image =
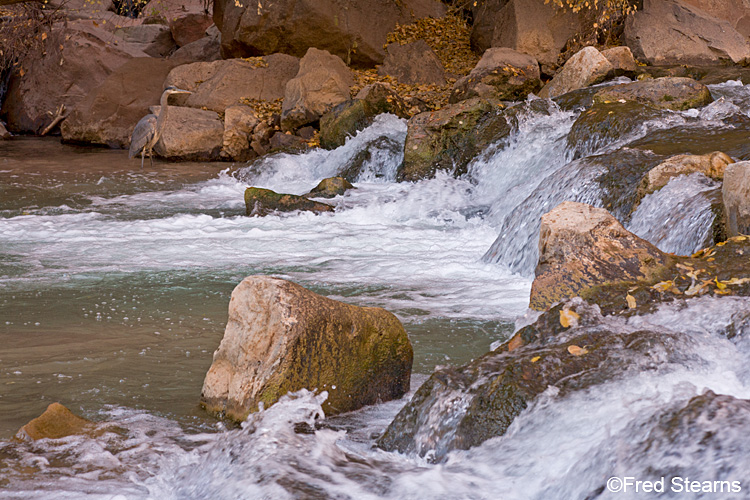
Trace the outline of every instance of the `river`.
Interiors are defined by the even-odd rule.
[[[276,155],[251,165],[156,162],[143,168],[123,151],[61,145],[56,139],[15,138],[0,145],[0,498],[200,499],[261,498],[403,499],[591,498],[591,485],[623,463],[660,465],[665,458],[636,447],[658,410],[676,405],[706,389],[750,399],[746,346],[695,327],[682,332],[703,339],[708,367],[644,374],[559,401],[551,396],[521,415],[508,434],[471,450],[451,452],[443,463],[378,450],[372,444],[406,400],[390,402],[331,419],[313,434],[295,432],[295,424],[320,414],[320,397],[303,391],[254,416],[239,429],[205,415],[198,405],[203,378],[222,336],[231,289],[248,274],[267,274],[288,279],[334,299],[389,309],[402,320],[415,349],[413,390],[439,365],[466,363],[509,337],[526,313],[536,254],[539,216],[564,198],[606,206],[608,193],[597,177],[615,154],[656,164],[674,151],[700,153],[721,149],[737,159],[750,159],[746,144],[750,88],[731,82],[711,87],[719,101],[701,111],[670,112],[613,141],[601,141],[583,153],[567,140],[580,110],[564,110],[548,101],[543,112],[526,103],[515,130],[473,161],[466,176],[456,179],[447,174],[415,183],[395,182],[406,132],[405,121],[386,114],[338,150]],[[626,224],[668,251],[690,253],[705,243],[713,218],[705,194],[717,186],[707,179],[690,177],[646,199]],[[331,214],[290,213],[259,218],[244,216],[243,189],[251,185],[299,195],[346,168],[365,149],[370,153],[355,182],[356,189],[332,200],[337,210]],[[56,400],[85,418],[113,423],[101,436],[18,444],[10,440],[17,430]],[[648,320],[662,325],[689,316],[700,322],[744,321],[734,313],[748,304],[741,302],[697,303],[682,311],[662,310]],[[748,463],[744,446],[725,451],[735,473]],[[705,130],[717,136],[711,145],[693,138]],[[620,447],[625,455],[618,464],[613,457]]]

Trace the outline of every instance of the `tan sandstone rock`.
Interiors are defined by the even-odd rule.
[[[541,87],[539,63],[532,56],[505,47],[501,48],[491,48],[487,50],[470,74],[457,80],[453,88],[449,101],[453,103],[473,97],[492,98],[503,100],[522,100],[530,93],[538,91]]]
[[[267,408],[288,392],[303,389],[328,391],[329,397],[322,407],[327,415],[351,411],[366,405],[401,397],[409,388],[413,351],[405,331],[396,317],[383,309],[353,306],[318,295],[294,283],[266,276],[250,276],[242,281],[233,291],[229,306],[229,318],[224,336],[205,379],[201,399],[203,406],[210,412],[221,413],[235,420],[244,420],[249,413],[257,411],[261,403]]]
[[[653,277],[664,271],[670,258],[650,243],[629,232],[606,210],[575,202],[563,202],[541,218],[539,251],[540,255],[531,291],[530,308],[542,311],[562,299],[576,296],[595,286],[617,281],[634,281]]]
[[[52,439],[59,439],[70,435],[81,434],[85,433],[93,428],[94,423],[90,421],[75,415],[67,408],[61,404],[56,402],[49,405],[43,414],[32,420],[21,428],[16,434],[16,438],[22,440],[35,440],[47,438]]]
[[[742,234],[746,235],[750,234],[750,162],[745,161],[732,164],[725,168],[722,194],[727,220],[727,230],[730,237],[736,236]]]
[[[401,83],[408,84],[427,84],[442,85],[446,84],[445,75],[445,69],[435,53],[425,41],[421,39],[416,41],[402,45],[398,43],[391,43],[386,47],[387,55],[382,66],[378,69],[378,74],[382,76],[388,75],[393,77]]]
[[[281,125],[283,130],[292,130],[304,125],[317,121],[324,114],[337,105],[350,100],[349,88],[354,84],[352,73],[342,60],[326,51],[311,47],[300,61],[298,74],[286,84],[281,116]]]
[[[223,142],[224,127],[217,113],[205,110],[176,106],[169,106],[168,115],[163,133],[154,148],[154,152],[163,158],[201,160],[218,159]],[[152,106],[152,111],[158,115],[161,106]]]
[[[601,82],[613,68],[612,64],[594,47],[585,47],[570,58],[563,67],[539,93],[540,97],[553,98],[563,94]]]
[[[679,155],[672,157],[650,170],[643,178],[638,188],[636,202],[633,209],[635,209],[643,197],[661,189],[672,179],[680,175],[686,175],[697,172],[716,180],[723,180],[725,168],[735,162],[729,156],[722,152],[717,151],[706,155]]]
[[[225,112],[223,143],[223,153],[235,160],[240,161],[247,161],[251,155],[250,152],[255,153],[250,147],[250,143],[254,129],[259,122],[258,118],[252,108],[242,105],[228,107]]]

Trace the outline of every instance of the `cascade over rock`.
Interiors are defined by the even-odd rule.
[[[329,392],[323,408],[327,416],[354,410],[363,406],[402,397],[409,389],[413,353],[411,345],[401,324],[395,316],[381,308],[359,307],[328,299],[291,282],[266,276],[250,276],[242,281],[233,291],[229,306],[229,316],[226,331],[204,381],[201,402],[211,412],[219,412],[235,420],[242,421],[262,403],[267,408],[284,395],[304,388]]]

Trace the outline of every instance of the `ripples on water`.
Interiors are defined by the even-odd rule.
[[[673,114],[670,119],[647,123],[613,143],[599,143],[575,162],[565,140],[578,114],[549,104],[545,113],[520,113],[516,131],[476,159],[461,180],[445,175],[416,183],[395,183],[406,128],[404,121],[385,115],[338,150],[273,156],[247,167],[159,164],[142,172],[126,161],[122,152],[66,149],[46,141],[15,141],[1,145],[0,174],[0,406],[7,418],[0,428],[5,438],[56,399],[87,417],[112,423],[95,439],[78,436],[52,442],[23,443],[0,442],[0,498],[473,498],[607,498],[602,483],[611,475],[647,475],[652,471],[733,478],[750,469],[744,448],[711,454],[687,431],[680,441],[658,433],[661,423],[678,417],[691,399],[708,390],[749,399],[748,362],[746,299],[699,299],[632,320],[667,328],[685,324],[687,365],[644,372],[560,399],[551,389],[515,421],[508,434],[470,450],[451,452],[442,465],[373,449],[374,440],[405,402],[390,402],[322,422],[319,397],[304,391],[254,416],[239,429],[224,429],[196,408],[202,380],[223,331],[229,292],[244,276],[258,272],[289,278],[325,295],[359,304],[380,305],[393,311],[404,321],[416,350],[414,389],[437,364],[467,362],[510,334],[512,321],[526,310],[540,215],[562,200],[572,199],[602,206],[613,196],[598,180],[619,153],[654,161],[667,156],[644,145],[657,131],[668,139],[712,126],[739,159],[745,149],[734,136],[744,131],[749,91],[735,82],[711,87],[723,100],[701,110]],[[713,218],[703,193],[715,187],[710,181],[693,176],[679,179],[644,200],[627,223],[669,251],[688,253],[703,242]],[[335,214],[287,214],[258,218],[244,218],[243,189],[250,184],[290,193],[305,193],[323,178],[341,173],[362,159],[361,151],[367,151],[353,191],[334,199]],[[736,431],[724,429],[717,443],[727,446],[750,430],[739,416]],[[722,462],[721,471],[708,473],[697,464]],[[670,148],[692,153],[692,143],[671,143]]]

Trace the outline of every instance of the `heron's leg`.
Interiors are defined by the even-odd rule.
[[[143,170],[144,165],[145,155],[145,148],[141,151],[142,161],[141,167]]]
[[[150,148],[149,151],[149,155],[151,167],[153,167],[153,159],[152,155],[153,153],[153,149]]]

